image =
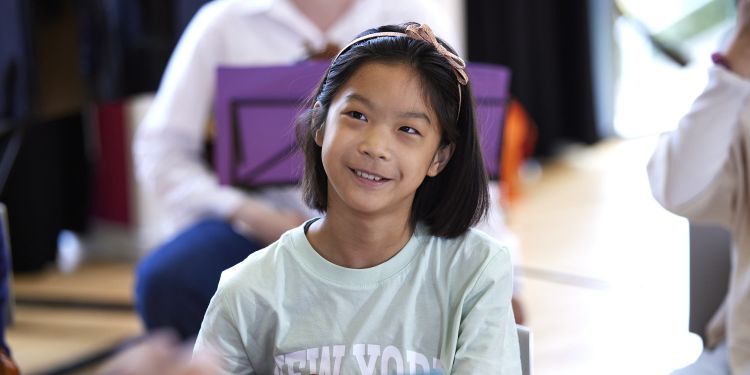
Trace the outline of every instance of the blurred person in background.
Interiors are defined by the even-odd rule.
[[[674,373],[677,374],[750,374],[750,0],[739,0],[737,22],[733,37],[724,52],[712,55],[715,65],[709,70],[709,83],[675,131],[663,136],[649,164],[649,177],[654,196],[665,208],[694,222],[718,224],[729,229],[732,234],[732,270],[728,292],[723,303],[708,325],[706,347],[696,362]]]

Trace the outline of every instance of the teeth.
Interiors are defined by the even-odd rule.
[[[361,177],[374,181],[381,181],[382,179],[383,178],[374,175],[368,174],[364,172],[357,170],[355,170],[355,173],[360,177]]]

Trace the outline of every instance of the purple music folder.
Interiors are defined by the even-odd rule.
[[[296,149],[294,123],[306,101],[322,78],[328,66],[328,62],[305,62],[293,65],[257,67],[219,67],[217,74],[217,86],[215,104],[217,129],[214,156],[215,167],[221,183],[253,188],[272,185],[295,184],[300,180],[303,168],[302,154]],[[476,105],[477,123],[485,164],[490,177],[496,179],[499,173],[499,160],[502,141],[502,133],[511,72],[503,66],[472,63],[467,69],[471,82]]]

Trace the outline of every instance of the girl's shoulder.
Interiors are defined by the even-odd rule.
[[[509,247],[479,229],[471,228],[467,232],[460,236],[453,238],[445,238],[433,236],[425,233],[426,250],[429,257],[436,257],[455,265],[461,265],[468,268],[473,268],[477,269],[485,267],[492,261],[509,265],[511,264],[511,259]]]
[[[462,235],[454,238],[428,237],[422,259],[422,269],[428,269],[430,274],[435,276],[435,280],[449,289],[455,294],[455,298],[462,299],[472,291],[488,285],[495,285],[509,294],[512,289],[512,283],[513,267],[510,255],[509,247],[501,243],[494,238],[477,229],[471,229]]]
[[[274,283],[279,277],[283,277],[284,271],[287,268],[290,261],[290,255],[293,251],[294,243],[293,239],[297,230],[302,228],[294,228],[284,234],[275,242],[267,246],[248,255],[245,259],[233,266],[223,271],[219,283],[219,289],[231,290],[234,289],[246,289],[248,285],[269,286]]]
[[[483,270],[489,268],[494,270],[493,272],[507,273],[512,273],[512,263],[511,252],[509,246],[479,229],[474,228],[470,228],[465,235],[469,238],[464,248],[466,252],[475,257],[482,255],[484,261],[482,265]]]
[[[508,246],[495,238],[480,230],[475,228],[471,228],[463,234],[454,238],[448,238],[432,236],[424,231],[424,235],[431,238],[435,241],[448,248],[458,252],[470,252],[475,256],[481,253],[492,256],[499,252],[508,252]]]

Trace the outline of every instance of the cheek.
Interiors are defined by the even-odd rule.
[[[414,152],[407,159],[411,173],[415,178],[420,179],[426,177],[429,172],[432,165],[433,160],[433,156],[431,153],[421,152],[418,153]]]
[[[321,160],[323,167],[327,174],[329,173],[330,162],[331,156],[331,152],[330,147],[326,147],[329,146],[324,142],[322,146],[321,147]]]
[[[322,143],[321,148],[321,157],[324,169],[328,173],[332,163],[341,158],[341,148],[342,141],[337,133],[331,129],[328,129]]]

